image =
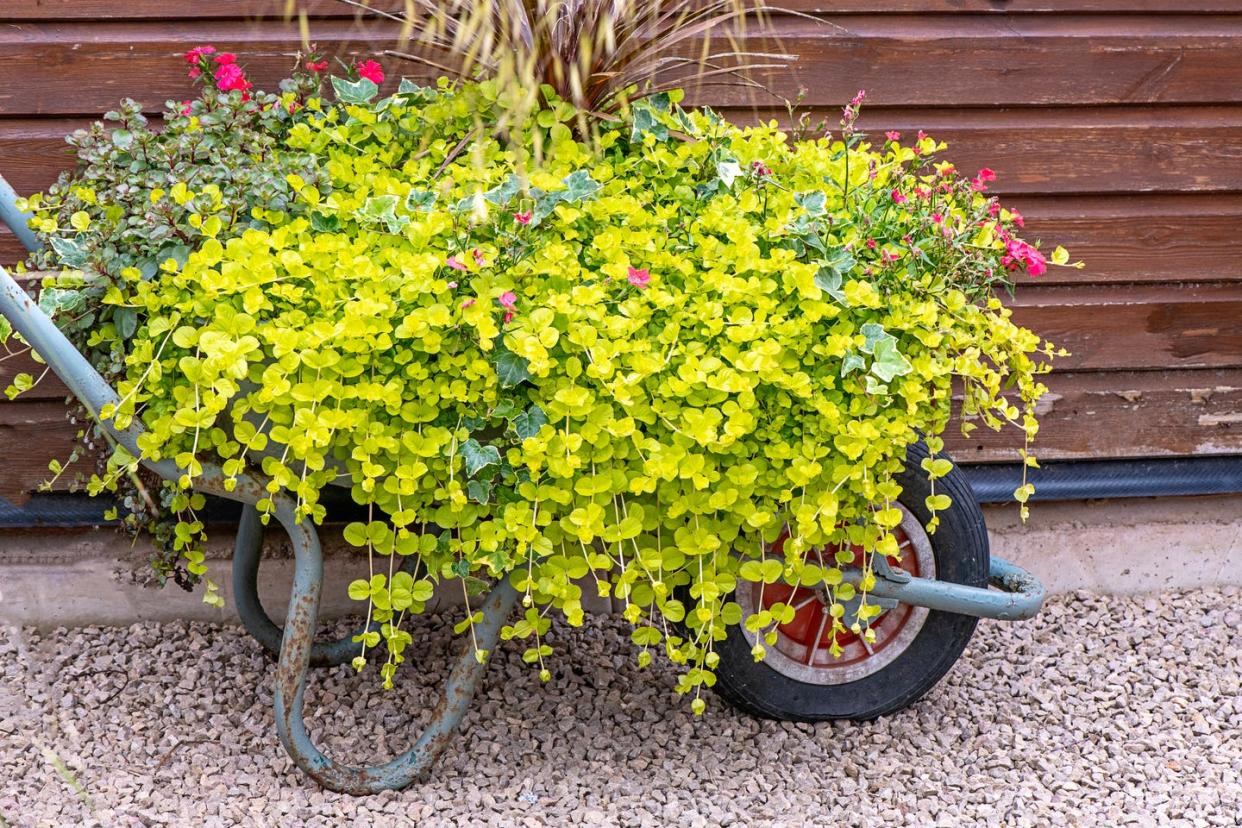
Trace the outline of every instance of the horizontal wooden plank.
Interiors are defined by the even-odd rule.
[[[355,8],[336,0],[143,0],[9,0],[0,11],[0,22],[46,20],[148,20],[290,18],[302,12],[313,17],[352,17],[358,12]],[[1054,13],[1066,14],[1203,13],[1222,13],[1242,11],[1237,0],[1085,0],[890,0],[882,4],[867,0],[782,0],[780,8],[819,14],[989,14],[1002,15]],[[401,9],[402,2],[377,0],[370,5],[385,9]]]
[[[778,19],[771,37],[755,36],[747,46],[767,51],[783,50],[800,58],[791,69],[762,70],[755,76],[771,93],[742,89],[692,91],[690,98],[706,102],[769,106],[773,98],[793,98],[800,86],[809,89],[805,104],[837,106],[863,88],[871,102],[886,105],[940,105],[977,106],[1144,103],[1217,103],[1242,101],[1242,86],[1233,81],[1242,63],[1242,17],[1219,15],[1158,15],[1117,17],[1105,15],[975,15],[961,16],[872,15],[866,16]]]
[[[247,19],[264,18],[293,19],[303,12],[312,17],[354,17],[359,10],[336,0],[200,0],[7,0],[0,10],[0,22],[24,21],[105,20]]]
[[[1040,403],[1041,428],[1033,449],[1042,460],[1119,458],[1242,453],[1242,370],[1184,371],[1054,375],[1046,381],[1051,393]],[[1021,434],[1014,428],[997,433],[981,427],[964,438],[953,427],[946,435],[946,447],[958,462],[1016,462],[1016,448],[1021,448]]]
[[[1242,279],[1242,196],[1156,195],[1099,197],[1053,197],[1023,196],[1005,200],[1006,204],[1020,209],[1026,219],[1025,237],[1044,241],[1048,249],[1059,244],[1069,248],[1074,259],[1086,262],[1086,270],[1053,268],[1034,283],[1077,285],[1105,282],[1159,282],[1163,283],[1229,281]]]
[[[967,16],[860,15],[814,21],[785,16],[774,19],[772,34],[747,41],[753,48],[785,51],[802,56],[794,68],[758,74],[776,95],[793,98],[801,85],[811,89],[807,104],[833,106],[850,98],[859,87],[868,89],[871,101],[886,105],[1072,105],[1127,102],[1202,103],[1242,102],[1242,86],[1232,81],[1242,64],[1242,17],[1219,15],[1063,15]],[[0,55],[9,81],[0,91],[0,114],[66,114],[100,112],[127,92],[150,104],[186,96],[190,86],[172,62],[190,44],[209,42],[243,55],[256,82],[269,87],[278,79],[301,40],[295,23],[220,21],[13,24],[0,31]],[[378,23],[359,24],[349,20],[316,20],[311,26],[311,38],[324,46],[354,54],[371,52],[390,44],[396,30]],[[692,92],[695,99],[716,104],[771,104],[772,97],[744,90],[710,87]]]
[[[19,505],[49,477],[48,462],[54,459],[65,462],[72,451],[80,425],[70,422],[68,408],[62,401],[0,401],[0,459],[3,463],[4,473],[0,475],[0,496]],[[67,489],[78,472],[89,474],[89,463],[80,460],[57,483],[56,489]]]
[[[1242,367],[1242,283],[1208,285],[1118,285],[1083,287],[1022,286],[1011,303],[1016,321],[1071,351],[1073,355],[1057,360],[1058,370],[1135,370],[1183,368]]]
[[[304,45],[296,22],[186,21],[179,23],[27,23],[0,27],[0,61],[5,67],[5,84],[0,87],[0,115],[95,114],[114,107],[121,97],[132,97],[157,111],[169,99],[179,100],[195,95],[195,87],[186,74],[182,55],[191,46],[209,42],[219,49],[237,53],[251,81],[261,88],[272,89],[292,70],[294,57]],[[375,56],[380,49],[396,45],[396,25],[381,21],[315,20],[309,26],[310,41],[323,52],[349,59]],[[381,58],[391,79],[384,88],[395,88],[402,61]]]
[[[897,14],[912,13],[952,15],[983,14],[1004,15],[1054,13],[1067,14],[1094,14],[1177,13],[1181,14],[1242,12],[1242,4],[1237,0],[890,0],[880,3],[869,0],[783,0],[770,5],[806,13],[831,14],[855,13],[876,14]]]
[[[1159,192],[1242,192],[1242,143],[1236,139],[1242,130],[1242,108],[1238,106],[972,109],[946,108],[891,109],[864,106],[860,124],[874,141],[883,142],[885,130],[898,130],[910,141],[920,129],[950,145],[942,157],[969,173],[987,166],[999,173],[990,190],[1000,195]],[[775,119],[786,125],[790,120],[787,110],[724,110],[724,114],[740,124]],[[824,118],[835,129],[840,108],[802,110],[818,125]]]

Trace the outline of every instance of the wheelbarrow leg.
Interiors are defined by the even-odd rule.
[[[481,663],[468,645],[446,681],[445,692],[426,729],[408,751],[379,766],[346,766],[327,757],[311,742],[303,717],[304,694],[322,588],[322,554],[315,528],[306,521],[296,522],[290,503],[278,501],[276,516],[289,534],[295,550],[295,571],[288,614],[281,646],[275,693],[275,711],[278,736],[296,765],[326,788],[342,793],[363,794],[404,787],[418,779],[425,778],[439,755],[444,751],[478,688],[486,668],[486,658]],[[509,617],[517,600],[517,592],[505,578],[490,591],[482,607],[484,620],[474,628],[479,648],[491,651],[498,642],[501,627]]]
[[[238,614],[247,631],[274,657],[280,653],[282,632],[263,608],[258,595],[257,578],[261,557],[263,528],[257,508],[250,504],[244,504],[236,538],[232,570],[234,600]],[[313,643],[309,666],[316,667],[336,666],[350,661],[360,650],[360,645],[353,641],[353,633],[336,641]],[[417,557],[409,556],[402,560],[401,571],[410,571],[417,563]],[[380,630],[379,622],[372,622],[370,626],[359,631]]]

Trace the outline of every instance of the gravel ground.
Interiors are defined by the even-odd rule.
[[[635,669],[623,621],[596,617],[583,630],[558,630],[553,683],[544,689],[510,646],[499,652],[457,744],[448,749],[432,782],[400,792],[355,799],[322,791],[296,771],[277,743],[271,710],[271,664],[239,627],[190,624],[61,630],[48,634],[0,629],[0,826],[416,825],[1033,825],[1242,825],[1242,592],[1228,588],[1120,599],[1078,594],[1054,598],[1039,619],[1023,624],[985,623],[951,675],[915,708],[878,722],[795,725],[749,719],[717,703],[697,722],[674,692],[671,668]],[[400,750],[417,731],[454,646],[444,624],[427,618],[414,636],[428,641],[425,674],[404,670],[398,689],[385,695],[340,668],[318,674],[309,693],[310,726],[330,754],[355,758]]]

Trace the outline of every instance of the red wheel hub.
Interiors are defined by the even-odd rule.
[[[867,642],[862,635],[848,631],[855,619],[857,599],[848,603],[843,621],[848,630],[837,634],[836,640],[842,651],[839,657],[832,656],[832,619],[829,613],[831,600],[826,587],[797,587],[779,583],[750,585],[749,601],[743,600],[743,609],[768,609],[780,602],[795,608],[795,618],[777,628],[778,638],[768,649],[766,660],[774,669],[803,681],[830,684],[854,681],[881,668],[900,655],[918,633],[927,614],[925,609],[902,604],[888,605],[882,614],[872,619],[870,625],[875,635],[874,642]],[[912,514],[906,512],[902,525],[893,531],[901,550],[901,559],[888,558],[889,566],[917,577],[935,577],[934,560],[926,534]],[[808,557],[826,567],[835,566],[846,569],[860,565],[864,553],[861,547],[852,547],[853,563],[837,564],[835,550],[821,549],[808,552]],[[783,535],[771,548],[771,553],[780,554],[787,535]],[[869,603],[881,603],[874,598]]]

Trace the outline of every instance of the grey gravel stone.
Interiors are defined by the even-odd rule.
[[[915,708],[877,722],[810,725],[753,720],[717,702],[697,722],[674,690],[675,670],[661,663],[637,671],[624,621],[596,616],[583,629],[554,628],[553,682],[543,687],[512,645],[497,651],[485,687],[430,782],[402,791],[355,799],[323,791],[295,770],[276,740],[271,708],[273,664],[239,628],[190,623],[52,631],[0,630],[0,826],[121,826],[624,825],[1163,826],[1238,825],[1242,814],[1242,599],[1234,588],[1125,598],[1073,594],[1053,599],[1039,619],[1021,624],[984,622],[960,664]],[[357,679],[347,667],[314,673],[306,704],[309,728],[328,755],[355,762],[403,750],[426,722],[455,646],[446,619],[422,619],[414,630],[419,670],[405,667],[396,690],[383,693],[371,673]]]

